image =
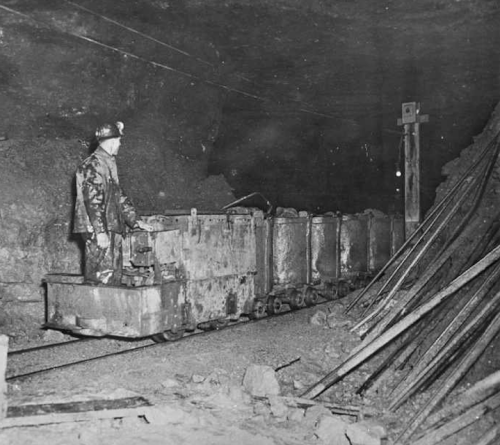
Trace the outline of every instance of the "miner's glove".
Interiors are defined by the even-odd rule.
[[[107,234],[103,232],[104,233],[101,233],[97,234],[97,244],[99,248],[104,249],[108,248],[110,244],[110,242],[109,238]]]
[[[153,226],[150,225],[140,220],[136,222],[136,226],[142,230],[148,231],[149,232],[153,231]]]

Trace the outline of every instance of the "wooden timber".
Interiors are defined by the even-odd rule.
[[[7,407],[7,384],[5,378],[6,366],[7,362],[8,342],[8,337],[4,335],[0,335],[0,421],[6,417]]]
[[[436,307],[498,260],[500,259],[500,245],[496,248],[470,268],[454,280],[446,287],[433,296],[432,299],[427,302],[401,320],[369,344],[357,352],[315,384],[307,389],[300,397],[313,399],[342,378],[362,363],[419,320],[426,314]]]
[[[108,393],[102,393],[87,395],[75,395],[55,400],[38,398],[9,406],[6,417],[0,421],[0,428],[4,428],[72,422],[90,421],[96,419],[103,419],[145,416],[152,405],[144,398],[128,391],[118,390]]]

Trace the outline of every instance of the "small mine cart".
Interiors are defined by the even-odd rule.
[[[123,245],[124,270],[121,286],[109,286],[85,284],[82,276],[53,274],[47,276],[47,327],[73,332],[80,335],[130,337],[134,338],[153,336],[157,339],[179,338],[185,330],[193,330],[203,323],[217,323],[224,324],[231,320],[237,320],[242,313],[250,313],[254,308],[256,264],[257,257],[256,240],[257,227],[264,224],[263,212],[257,211],[247,214],[198,214],[194,208],[190,214],[174,215],[160,215],[144,218],[155,230],[151,232],[134,231],[126,235]]]

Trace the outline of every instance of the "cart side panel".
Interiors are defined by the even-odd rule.
[[[339,218],[335,217],[312,217],[311,236],[311,263],[312,283],[317,284],[334,281],[339,277],[338,243]]]
[[[342,278],[349,279],[364,276],[368,271],[368,215],[344,215],[342,218],[340,234],[340,268]]]
[[[308,268],[308,217],[279,217],[274,219],[273,236],[273,281],[275,286],[291,286],[307,282]]]
[[[254,274],[248,274],[246,275],[233,275],[211,278],[203,280],[187,280],[186,285],[187,300],[191,307],[192,315],[195,324],[208,321],[224,319],[225,318],[236,319],[251,306],[255,295],[254,280]]]
[[[374,273],[380,270],[389,260],[391,256],[391,219],[385,215],[379,216],[371,217],[369,221],[369,229],[368,233],[369,249],[368,248],[369,255],[368,272]]]
[[[255,297],[263,297],[270,293],[272,286],[273,274],[272,265],[272,219],[268,218],[268,219],[261,218],[256,220],[255,234],[256,252],[256,263],[255,286]]]
[[[256,259],[255,222],[252,216],[246,215],[197,215],[189,218],[187,230],[181,230],[182,236],[182,255],[181,262],[187,278],[193,280],[202,280],[213,277],[219,277],[237,274],[244,274],[249,272],[256,273]]]
[[[97,334],[124,337],[143,337],[162,332],[177,325],[181,311],[180,306],[183,302],[184,294],[181,281],[174,281],[158,286],[127,287],[99,286],[55,281],[48,279],[47,284],[47,323],[50,327],[73,330],[76,334],[82,330],[89,330]]]
[[[401,248],[405,241],[405,222],[403,217],[399,216],[393,216],[391,220],[391,257]]]

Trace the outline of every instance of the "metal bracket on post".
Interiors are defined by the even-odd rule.
[[[405,165],[405,188],[404,192],[405,200],[405,238],[407,239],[416,229],[421,221],[420,196],[420,124],[429,121],[429,115],[420,115],[420,104],[416,102],[408,102],[402,104],[402,117],[397,120],[397,124],[404,127]]]
[[[190,216],[188,218],[188,232],[190,236],[195,236],[199,228],[197,209],[195,208],[191,208],[190,212]]]

